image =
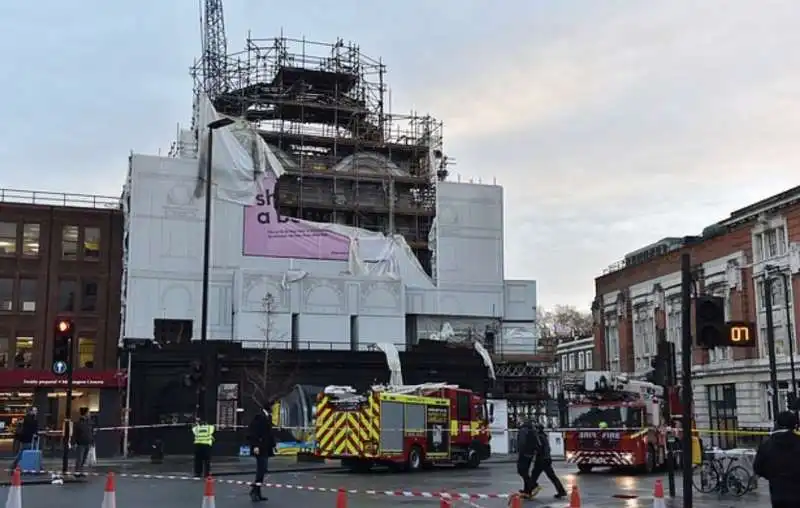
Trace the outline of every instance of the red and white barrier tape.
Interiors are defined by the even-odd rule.
[[[394,497],[412,497],[435,498],[447,497],[454,500],[487,499],[502,499],[509,498],[510,494],[506,493],[470,493],[443,491],[435,492],[408,490],[346,489],[281,483],[263,482],[260,487],[326,493],[337,493],[342,491],[348,494],[359,495],[370,495]],[[205,479],[189,476],[140,474],[132,473],[114,473],[116,478],[192,481],[202,481]],[[250,487],[255,483],[239,480],[229,480],[214,478],[214,483]],[[61,477],[60,471],[23,471],[22,474],[46,474],[52,477]],[[88,471],[87,476],[105,476],[104,474]],[[23,486],[25,482],[23,477]]]

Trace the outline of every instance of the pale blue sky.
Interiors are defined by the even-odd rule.
[[[285,35],[330,41],[339,36],[357,42],[365,53],[385,58],[395,110],[427,111],[444,120],[446,152],[459,161],[454,171],[466,178],[496,179],[506,187],[506,276],[539,279],[542,304],[571,303],[585,308],[593,294],[593,278],[625,253],[669,235],[697,234],[704,226],[753,201],[797,184],[800,146],[800,2],[793,0],[628,1],[506,0],[302,1],[226,0],[225,13],[230,50],[240,50],[249,28],[258,37]],[[169,148],[179,122],[188,124],[191,101],[190,65],[200,46],[197,0],[5,0],[0,3],[0,93],[4,99],[0,129],[0,187],[118,195],[131,151],[152,153]]]

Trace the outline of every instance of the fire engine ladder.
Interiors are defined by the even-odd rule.
[[[412,395],[423,395],[427,392],[448,388],[455,389],[460,387],[457,385],[445,383],[423,383],[416,385],[405,385],[383,386],[375,387],[376,390],[392,393]]]

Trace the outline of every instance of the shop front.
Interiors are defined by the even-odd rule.
[[[0,371],[0,455],[11,455],[14,430],[29,408],[37,407],[41,438],[41,446],[45,454],[55,454],[61,451],[61,435],[66,416],[66,378],[57,376],[48,371],[36,371],[25,369]],[[101,458],[116,455],[120,452],[121,431],[102,429],[120,426],[126,379],[125,372],[116,370],[87,370],[81,369],[74,372],[71,419],[76,420],[82,408],[86,408],[97,430],[95,440],[97,453]]]

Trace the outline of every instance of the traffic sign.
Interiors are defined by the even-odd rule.
[[[66,374],[67,370],[67,366],[66,362],[62,361],[56,361],[53,365],[52,370],[54,374],[58,375],[62,375]]]

